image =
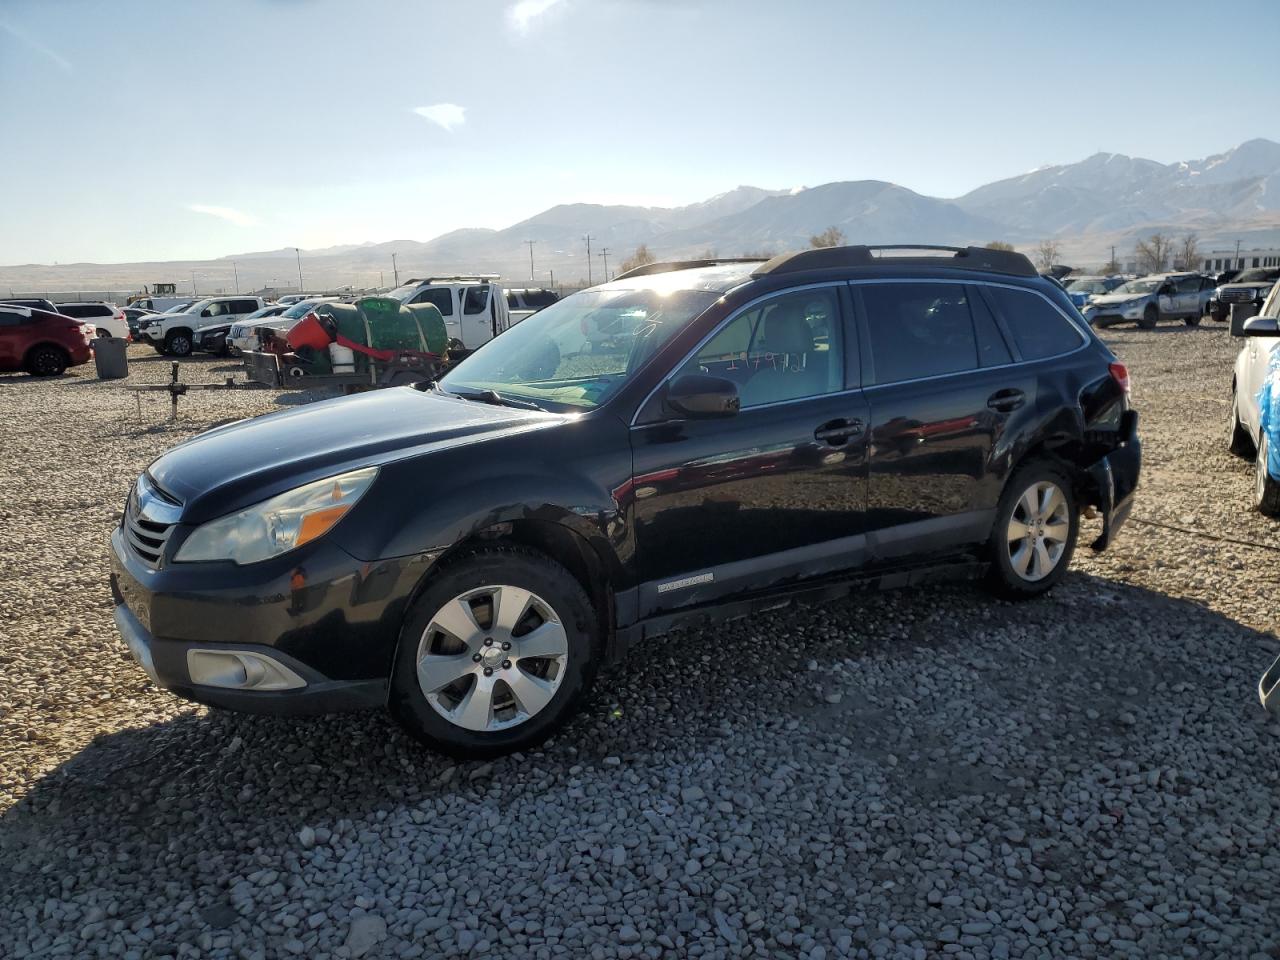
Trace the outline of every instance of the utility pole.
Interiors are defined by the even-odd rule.
[[[298,274],[299,280],[299,293],[301,294],[303,290],[303,286],[302,271],[300,257],[300,249],[295,246],[295,251],[297,259]]]
[[[605,283],[609,282],[609,274],[607,260],[608,253],[609,251],[607,247],[602,249],[601,255],[603,260],[604,272],[604,281]]]
[[[588,286],[592,286],[592,279],[591,268],[592,264],[591,257],[591,238],[589,234],[585,236],[587,250]]]
[[[1234,266],[1237,268],[1241,267],[1240,258],[1240,250],[1241,242],[1238,238],[1236,242],[1235,257],[1235,262]]]
[[[526,240],[525,242],[529,247],[530,269],[530,279],[532,283],[535,279],[534,270],[534,259],[533,252],[534,244],[538,241],[534,240]]]
[[[196,289],[196,273],[193,269],[191,272],[192,280],[193,294],[193,298],[197,296]]]
[[[383,290],[384,286],[383,280],[384,276],[383,271],[379,271],[379,290]]]
[[[238,272],[238,268],[236,263],[233,259],[232,263],[235,280],[235,291],[238,295],[239,291]]]
[[[395,287],[399,287],[398,272],[398,267],[396,261],[396,253],[392,252],[391,256],[393,263],[393,280]]]

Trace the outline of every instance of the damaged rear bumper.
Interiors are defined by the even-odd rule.
[[[1092,550],[1100,552],[1110,545],[1131,511],[1141,468],[1141,444],[1137,431],[1138,416],[1136,411],[1128,410],[1122,416],[1119,429],[1120,439],[1115,448],[1087,469],[1098,495],[1098,509],[1103,521],[1103,531],[1091,545]]]

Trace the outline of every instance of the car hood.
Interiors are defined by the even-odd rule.
[[[1154,294],[1121,294],[1109,293],[1111,294],[1096,295],[1091,299],[1090,303],[1095,306],[1116,305],[1133,301],[1140,301],[1154,296]]]
[[[402,386],[331,400],[220,427],[175,447],[155,461],[146,471],[162,492],[182,504],[182,521],[200,523],[243,508],[310,481],[352,470],[520,432],[556,426],[568,419],[560,415],[492,405]]]
[[[1228,290],[1257,289],[1270,289],[1277,281],[1260,280],[1251,282],[1233,282],[1219,285],[1216,289],[1219,291]]]

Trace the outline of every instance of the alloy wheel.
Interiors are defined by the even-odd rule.
[[[1031,582],[1042,580],[1056,569],[1065,552],[1070,531],[1071,519],[1068,512],[1068,501],[1062,490],[1052,481],[1042,480],[1034,483],[1024,491],[1015,504],[1009,520],[1006,535],[1006,545],[1012,570],[1022,579]]]
[[[460,594],[436,612],[420,637],[416,659],[417,680],[422,694],[435,711],[457,727],[478,732],[493,732],[517,726],[539,713],[553,699],[565,675],[570,643],[563,624],[549,604],[531,591],[511,585],[485,586]]]

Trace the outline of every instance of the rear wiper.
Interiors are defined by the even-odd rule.
[[[502,395],[491,388],[472,392],[461,392],[453,391],[456,395],[465,399],[496,405],[532,410],[544,411],[543,407],[534,402]]]

